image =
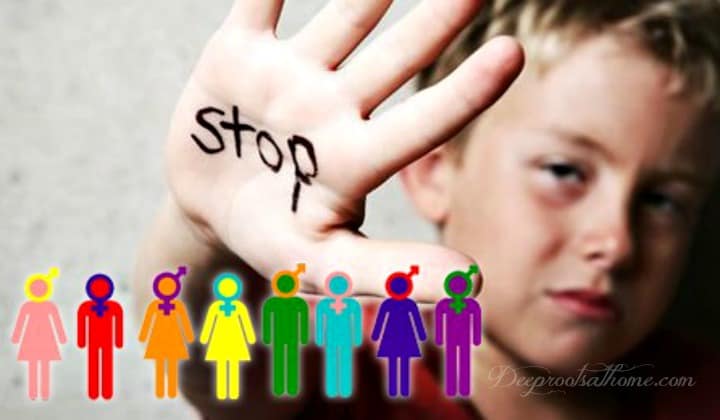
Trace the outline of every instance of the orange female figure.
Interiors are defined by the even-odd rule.
[[[176,398],[178,388],[178,365],[180,360],[185,360],[189,358],[186,344],[194,341],[194,334],[184,303],[176,298],[180,294],[181,288],[180,278],[187,273],[187,268],[181,266],[176,273],[164,272],[156,276],[153,283],[153,290],[158,299],[153,300],[149,305],[146,311],[139,336],[139,340],[147,343],[145,359],[152,359],[156,361],[155,393],[158,398],[165,398],[165,380],[167,376],[167,394],[169,398]]]
[[[41,399],[49,400],[50,380],[50,361],[61,360],[58,343],[65,344],[67,340],[63,325],[56,304],[48,300],[53,292],[52,280],[59,275],[59,270],[53,266],[47,274],[34,274],[28,277],[25,284],[25,294],[29,300],[22,305],[17,318],[12,336],[12,342],[20,345],[17,360],[28,362],[28,393],[31,400],[37,399],[39,387]]]

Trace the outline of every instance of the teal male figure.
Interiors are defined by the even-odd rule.
[[[299,391],[299,352],[300,344],[308,344],[308,304],[302,299],[295,296],[299,287],[299,274],[305,272],[305,264],[300,263],[294,271],[281,271],[275,274],[271,283],[275,296],[271,297],[264,302],[262,309],[262,339],[265,344],[272,345],[273,361],[273,380],[272,391],[274,395],[279,397],[286,393],[290,396],[296,396]]]
[[[360,346],[362,339],[362,311],[359,302],[355,299],[348,297],[352,289],[352,283],[349,275],[341,272],[334,272],[327,277],[325,283],[325,293],[330,296],[321,300],[318,304],[316,310],[316,342],[318,346],[325,347],[325,391],[327,396],[333,398],[339,395],[343,398],[349,397],[352,392],[353,359],[352,354],[352,348]]]

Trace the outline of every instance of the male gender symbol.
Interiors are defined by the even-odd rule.
[[[413,264],[410,268],[410,272],[406,273],[402,272],[395,272],[388,277],[386,281],[386,291],[391,298],[395,300],[402,300],[408,297],[412,293],[413,285],[412,276],[419,275],[419,267]]]
[[[469,271],[465,272],[461,271],[455,271],[446,276],[444,287],[448,296],[452,298],[452,302],[449,306],[458,314],[461,313],[466,306],[465,298],[469,296],[472,291],[472,285],[473,285],[471,277],[474,274],[479,274],[479,267],[474,264],[469,267]]]
[[[180,278],[187,274],[187,268],[184,266],[179,266],[177,273],[165,272],[159,274],[154,278],[153,287],[154,294],[162,301],[158,306],[163,312],[164,315],[170,315],[171,311],[176,307],[171,302],[180,294],[181,288]],[[162,290],[161,283],[165,282],[171,280],[174,284],[173,291],[168,293]]]

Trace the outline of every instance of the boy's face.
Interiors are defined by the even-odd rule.
[[[444,243],[477,258],[486,281],[479,297],[484,313],[484,330],[491,339],[525,361],[568,373],[590,361],[610,361],[628,350],[651,331],[672,298],[694,223],[714,172],[712,131],[704,121],[701,106],[690,97],[671,93],[677,75],[636,46],[611,35],[599,35],[577,44],[566,56],[550,65],[542,75],[528,67],[497,105],[484,114],[470,132],[457,164],[446,147],[405,170],[403,178],[415,203],[426,216],[442,226]]]

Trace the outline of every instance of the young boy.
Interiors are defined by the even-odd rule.
[[[167,167],[171,193],[142,248],[136,276],[139,294],[146,295],[153,274],[183,263],[191,268],[185,296],[198,320],[208,304],[209,281],[218,271],[233,270],[244,279],[255,311],[269,294],[267,282],[274,272],[306,262],[302,291],[318,294],[327,273],[340,269],[353,276],[355,294],[383,296],[385,276],[418,263],[422,271],[411,297],[430,304],[444,297],[444,275],[479,260],[485,281],[479,298],[483,311],[484,343],[474,355],[473,394],[468,404],[443,397],[437,354],[428,351],[413,373],[413,398],[400,403],[385,398],[384,374],[369,347],[356,356],[356,389],[350,401],[326,400],[321,392],[322,364],[318,349],[305,349],[300,399],[274,399],[268,391],[270,368],[265,351],[258,348],[244,378],[240,405],[221,404],[213,399],[209,368],[197,356],[182,372],[183,391],[205,418],[357,417],[406,418],[659,418],[720,417],[720,407],[712,401],[717,363],[654,332],[672,297],[697,219],[718,169],[718,76],[720,68],[720,6],[715,0],[677,1],[668,0],[581,2],[566,0],[497,1],[481,10],[476,0],[426,0],[347,63],[342,62],[377,23],[392,2],[332,0],[298,35],[279,41],[273,33],[283,3],[279,0],[237,0],[226,21],[208,43],[178,104],[167,141]],[[403,168],[402,179],[417,209],[440,228],[443,246],[370,240],[361,234],[365,195]],[[620,360],[636,376],[693,376],[695,387],[539,387],[499,384],[507,371],[519,377],[573,376]],[[372,112],[393,92],[423,69],[420,92],[378,116]]]

